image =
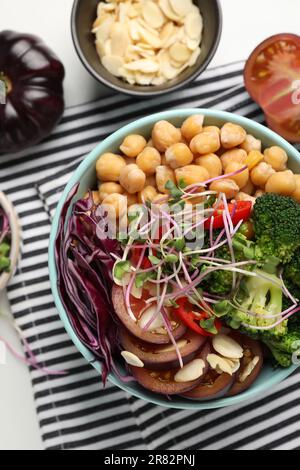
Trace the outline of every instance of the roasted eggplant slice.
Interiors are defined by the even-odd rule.
[[[216,372],[212,370],[209,370],[203,380],[199,385],[188,392],[183,394],[184,397],[189,399],[202,401],[206,401],[221,398],[226,395],[228,391],[232,386],[233,382],[234,384],[235,377],[224,373],[220,375]]]
[[[237,332],[232,333],[232,337],[242,345],[244,350],[244,356],[241,362],[241,366],[239,370],[236,375],[236,379],[233,385],[226,396],[234,396],[239,394],[243,392],[249,388],[254,382],[257,378],[261,371],[263,366],[263,350],[260,342],[254,340],[248,337]]]
[[[154,344],[169,344],[170,340],[169,336],[165,328],[160,325],[154,325],[155,329],[150,328],[144,332],[142,328],[142,320],[141,316],[144,315],[144,319],[151,307],[150,305],[147,312],[144,307],[141,311],[141,315],[137,315],[137,322],[134,322],[127,312],[124,300],[123,289],[115,285],[112,292],[112,298],[115,311],[119,319],[129,332],[140,340]],[[176,320],[171,319],[172,333],[176,341],[179,339],[186,333],[187,328]]]
[[[123,349],[136,355],[144,364],[146,368],[156,370],[168,370],[179,367],[178,358],[174,345],[160,346],[147,343],[140,340],[130,334],[123,328],[120,334],[120,341]],[[198,352],[202,349],[208,339],[189,330],[188,330],[182,338],[177,341],[177,345],[179,349],[184,364],[185,364],[195,358]]]
[[[205,345],[203,349],[192,361],[188,363],[181,369],[176,368],[166,371],[161,371],[135,367],[130,367],[132,373],[140,385],[153,392],[165,395],[182,395],[196,387],[200,384],[206,374],[208,366],[205,359],[210,349],[210,345]],[[189,378],[193,378],[193,380],[189,380]]]

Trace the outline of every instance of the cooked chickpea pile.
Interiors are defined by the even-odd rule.
[[[250,135],[240,126],[232,123],[225,123],[220,129],[216,126],[204,126],[204,116],[194,115],[184,121],[180,129],[166,121],[159,121],[154,125],[150,141],[140,135],[128,135],[120,146],[120,154],[106,153],[100,156],[96,164],[96,170],[99,187],[93,194],[95,203],[114,208],[118,217],[125,215],[128,208],[137,203],[158,201],[167,194],[166,183],[170,180],[178,184],[182,179],[188,185],[203,182],[213,178],[229,174],[228,178],[213,181],[209,186],[210,190],[224,193],[228,200],[248,200],[253,201],[265,192],[272,192],[292,197],[300,204],[300,175],[296,175],[287,167],[288,157],[285,151],[277,146],[266,148],[263,153],[261,141]],[[196,197],[194,203],[198,202]],[[244,167],[248,167],[240,172]]]

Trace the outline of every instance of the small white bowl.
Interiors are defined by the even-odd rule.
[[[11,232],[11,246],[10,255],[11,267],[9,272],[0,274],[0,292],[5,289],[8,283],[15,271],[18,261],[20,252],[21,238],[21,231],[18,217],[15,210],[13,206],[4,193],[0,191],[0,205],[8,216]]]

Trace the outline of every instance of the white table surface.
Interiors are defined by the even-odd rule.
[[[59,56],[66,67],[65,94],[67,106],[83,103],[103,94],[106,90],[90,77],[81,64],[73,48],[70,31],[70,14],[73,0],[6,0],[0,0],[0,30],[7,29],[36,34],[42,37]],[[222,40],[212,65],[221,65],[228,62],[246,59],[259,42],[270,35],[282,32],[288,32],[299,33],[300,4],[299,0],[221,0],[224,16],[224,24]],[[0,450],[7,449],[43,449],[33,401],[30,378],[26,367],[19,363],[13,357],[7,356],[7,365],[0,365]],[[18,340],[4,322],[0,320],[0,336],[5,336],[16,348],[20,347]],[[9,309],[4,294],[0,298],[0,311],[8,313]]]

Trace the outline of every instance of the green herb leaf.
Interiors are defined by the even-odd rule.
[[[179,259],[177,258],[179,257],[173,254],[170,254],[165,257],[165,261],[168,263],[177,263]]]
[[[0,244],[0,256],[5,256],[9,254],[10,250],[10,245],[4,242]]]
[[[183,194],[182,190],[176,186],[174,182],[170,180],[166,183],[165,188],[165,189],[169,190],[171,196],[175,199],[180,199]]]
[[[185,239],[183,238],[178,238],[173,240],[174,243],[173,244],[174,248],[179,252],[183,252],[183,251],[185,247]]]
[[[135,213],[128,213],[128,219],[129,223],[131,223],[138,219],[139,215],[139,213],[137,212]]]
[[[221,318],[229,314],[229,313],[232,309],[231,305],[227,302],[229,301],[224,300],[214,305],[214,311],[215,315],[219,318]]]
[[[138,288],[142,288],[144,285],[149,279],[153,279],[155,273],[151,272],[147,272],[149,273],[139,273],[135,278],[135,286]]]
[[[118,280],[121,281],[123,277],[125,274],[130,272],[131,270],[131,265],[129,261],[128,260],[126,261],[117,261],[114,266],[113,273],[114,277]]]
[[[0,255],[0,274],[3,271],[9,271],[10,267],[10,259],[6,257],[3,256],[2,258]]]
[[[168,299],[165,306],[170,307],[177,308],[175,309],[179,308],[179,306],[176,302],[176,301],[172,299]]]
[[[151,256],[148,256],[149,261],[154,265],[158,265],[161,261],[160,259],[155,256],[149,255]]]
[[[178,187],[181,189],[185,189],[187,186],[187,184],[186,184],[184,179],[182,178],[179,179]]]
[[[213,317],[210,318],[205,320],[201,320],[200,322],[200,326],[206,331],[209,333],[216,335],[218,332],[218,331],[215,325],[215,318]]]

